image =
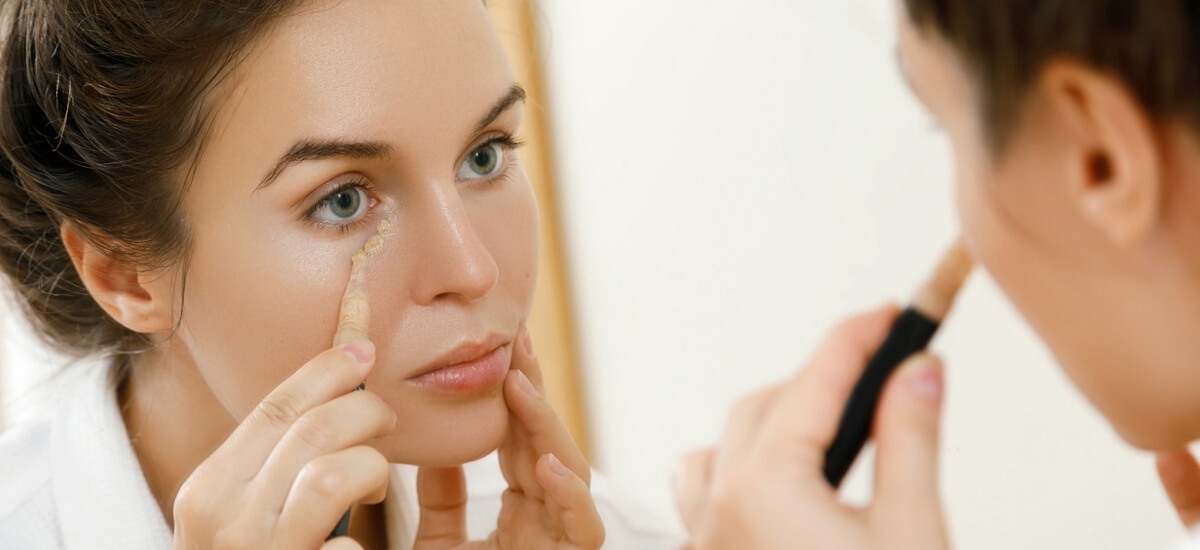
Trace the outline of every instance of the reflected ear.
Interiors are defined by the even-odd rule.
[[[61,230],[61,236],[75,268],[88,291],[106,313],[124,326],[136,332],[146,334],[168,330],[173,326],[171,285],[165,282],[166,277],[158,273],[147,273],[134,264],[111,257],[88,240],[77,227],[69,223],[63,223]]]
[[[1055,62],[1048,67],[1040,79],[1040,86],[1065,127],[1068,140],[1070,189],[1082,214],[1097,230],[1118,247],[1128,247],[1146,238],[1160,221],[1160,202],[1163,187],[1160,145],[1151,120],[1139,102],[1120,81],[1085,66],[1067,62]]]

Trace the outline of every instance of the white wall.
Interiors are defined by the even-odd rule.
[[[908,295],[955,233],[948,148],[904,88],[895,66],[890,2],[799,0],[686,1],[682,0],[543,1],[553,128],[557,139],[563,213],[598,466],[648,504],[673,518],[668,479],[675,460],[688,449],[715,442],[733,400],[751,389],[794,373],[833,322],[856,310]],[[1183,533],[1156,482],[1152,457],[1126,449],[1060,374],[1052,360],[986,277],[978,273],[962,295],[957,312],[935,345],[948,363],[948,396],[943,444],[945,497],[955,545],[964,548],[1157,548]],[[869,493],[865,469],[853,475],[846,489],[859,501]]]

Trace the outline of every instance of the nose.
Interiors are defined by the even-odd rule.
[[[453,185],[431,185],[421,204],[410,210],[415,222],[412,226],[416,256],[412,291],[415,302],[428,305],[440,300],[474,301],[486,295],[497,285],[499,278],[498,266],[490,251],[473,228],[467,206]]]

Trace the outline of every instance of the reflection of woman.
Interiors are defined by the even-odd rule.
[[[510,548],[595,548],[606,536],[589,491],[590,468],[536,388],[540,379],[525,324],[535,283],[536,221],[534,198],[514,152],[523,100],[480,2],[473,0],[290,2],[279,0],[140,2],[10,1],[0,141],[6,155],[0,192],[0,258],[34,326],[55,345],[80,355],[111,357],[111,365],[86,378],[60,418],[7,436],[0,450],[0,540],[22,547],[163,547],[173,538],[177,547],[294,548],[319,547],[348,506],[356,506],[351,534],[366,547],[400,547],[415,529],[421,547],[449,547],[465,540],[465,493],[460,466],[498,448],[506,484],[497,532],[482,546]],[[373,339],[328,350],[351,258],[386,216],[394,227],[369,269]],[[377,507],[388,488],[389,462],[421,465],[419,529],[398,496]],[[609,517],[609,539],[637,545],[651,541]],[[352,547],[344,538],[328,546]]]
[[[1057,357],[1067,375],[1128,444],[1159,453],[1159,474],[1183,522],[1200,529],[1200,470],[1186,446],[1200,439],[1200,230],[1200,82],[1194,61],[1200,49],[1200,8],[1186,0],[1035,1],[904,0],[899,6],[899,54],[912,89],[945,131],[956,156],[958,211],[967,245]],[[724,441],[716,450],[694,454],[681,478],[680,502],[697,548],[934,549],[949,546],[938,495],[937,444],[942,385],[941,363],[926,355],[910,361],[891,381],[876,416],[875,500],[863,510],[843,505],[821,475],[824,450],[833,439],[839,413],[867,356],[877,347],[896,312],[890,307],[848,321],[831,334],[805,371],[792,381],[746,399],[732,418]],[[1200,530],[1196,530],[1187,548],[1200,548]]]

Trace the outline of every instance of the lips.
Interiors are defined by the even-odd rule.
[[[462,395],[476,393],[495,387],[502,382],[509,368],[511,357],[511,343],[501,336],[492,334],[484,338],[465,343],[458,346],[412,376],[408,378],[408,382],[426,389],[441,393]]]

